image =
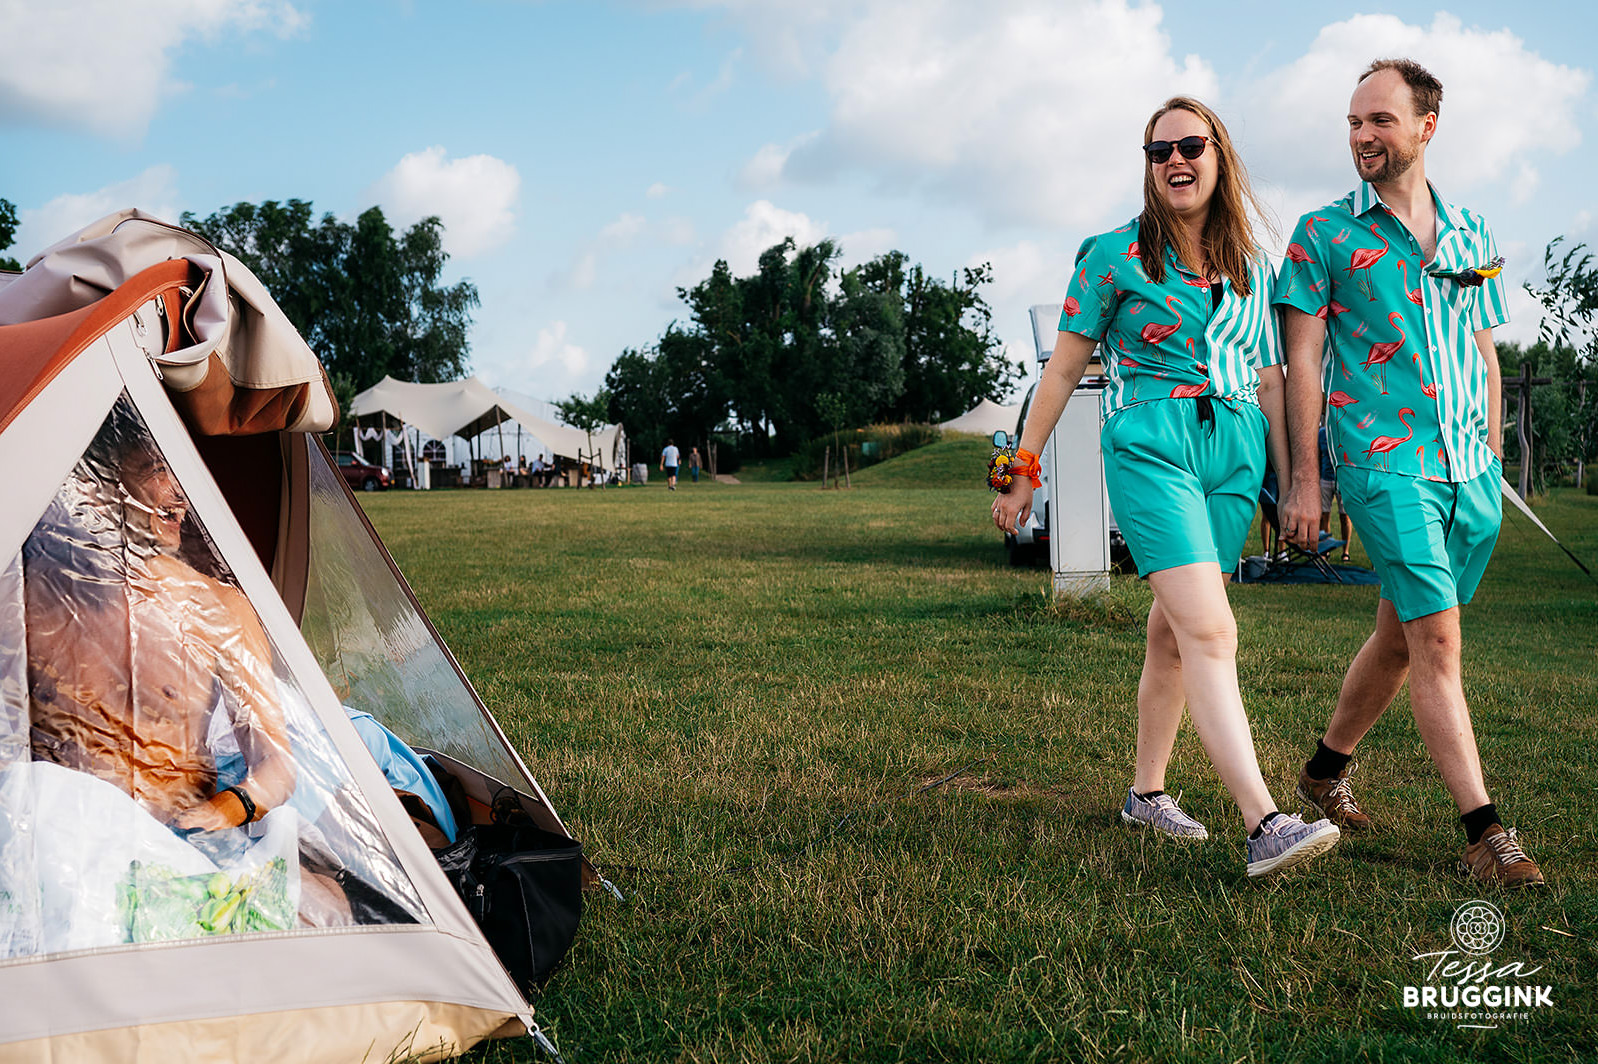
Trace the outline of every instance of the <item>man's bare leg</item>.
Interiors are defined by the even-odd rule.
[[[1335,710],[1322,740],[1326,747],[1341,754],[1351,754],[1358,743],[1390,705],[1409,674],[1411,658],[1405,628],[1399,620],[1391,602],[1384,598],[1379,601],[1376,628],[1353,660],[1345,677]]]
[[[1461,681],[1461,639],[1457,606],[1403,623],[1411,666],[1411,701],[1417,728],[1448,789],[1462,814],[1489,804],[1477,745]]]

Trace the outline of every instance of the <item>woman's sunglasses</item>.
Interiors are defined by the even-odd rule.
[[[1195,160],[1203,155],[1210,138],[1195,135],[1182,138],[1176,142],[1162,140],[1154,141],[1142,146],[1152,164],[1162,164],[1167,162],[1174,151],[1180,151],[1182,157],[1188,160]]]

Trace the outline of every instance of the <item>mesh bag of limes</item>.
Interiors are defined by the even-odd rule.
[[[259,931],[286,930],[295,924],[296,911],[290,895],[287,861],[277,856],[255,870],[234,876],[224,872],[184,876],[164,866],[132,862],[118,901],[132,942],[163,941]]]

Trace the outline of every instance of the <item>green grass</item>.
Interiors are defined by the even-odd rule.
[[[1598,589],[1523,521],[1508,517],[1493,566],[1465,620],[1465,679],[1492,791],[1553,883],[1546,892],[1502,898],[1511,929],[1495,958],[1545,965],[1557,1007],[1499,1031],[1469,1031],[1398,1008],[1399,988],[1425,975],[1413,954],[1446,948],[1454,907],[1482,892],[1452,875],[1463,837],[1402,696],[1361,747],[1358,789],[1383,831],[1345,844],[1308,873],[1263,883],[1245,880],[1240,820],[1188,726],[1168,777],[1214,837],[1187,847],[1124,831],[1115,814],[1129,780],[1147,584],[1121,577],[1101,600],[1048,606],[1044,572],[1008,568],[979,487],[986,443],[948,440],[861,473],[852,492],[786,483],[598,491],[391,493],[361,500],[467,671],[590,854],[627,895],[625,904],[593,892],[571,956],[536,1002],[539,1017],[573,1061],[1342,1061],[1589,1060],[1598,1035],[1593,1004],[1598,868],[1592,797],[1598,749]],[[1265,777],[1284,806],[1374,613],[1376,588],[1251,586],[1232,590],[1242,642],[1240,669]],[[1540,512],[1583,559],[1598,559],[1598,499],[1561,491]],[[522,1039],[478,1050],[481,1064],[535,1059]]]

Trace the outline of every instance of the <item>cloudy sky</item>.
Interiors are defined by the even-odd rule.
[[[622,348],[649,344],[683,309],[674,288],[700,279],[718,257],[747,272],[761,249],[790,234],[802,243],[833,236],[850,264],[897,247],[938,274],[990,260],[997,329],[1017,360],[1032,361],[1027,305],[1060,299],[1081,238],[1124,222],[1138,210],[1141,129],[1149,112],[1173,92],[1196,93],[1220,111],[1281,225],[1352,186],[1343,115],[1356,74],[1375,55],[1409,54],[1431,67],[1446,85],[1440,128],[1428,165],[1439,190],[1491,219],[1513,283],[1539,279],[1543,246],[1556,235],[1595,243],[1598,6],[1586,2],[1452,5],[1140,4],[1117,0],[544,0],[0,0],[0,194],[20,208],[19,259],[109,211],[135,205],[169,218],[240,202],[297,197],[344,217],[377,203],[400,224],[434,213],[445,219],[452,276],[471,278],[483,295],[472,337],[474,370],[486,381],[548,399],[594,390]],[[1535,337],[1535,306],[1521,292],[1508,338]]]

